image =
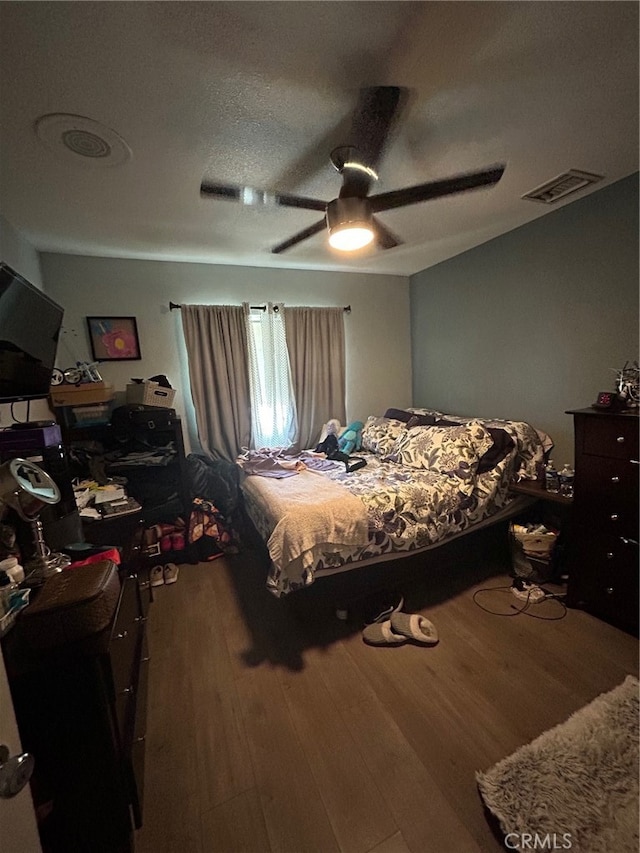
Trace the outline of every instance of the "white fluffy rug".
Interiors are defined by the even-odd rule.
[[[563,723],[551,729],[498,763],[487,772],[475,774],[479,789],[486,806],[497,818],[504,833],[512,849],[521,849],[521,837],[526,834],[541,839],[548,835],[547,848],[553,839],[558,848],[585,853],[639,853],[638,824],[639,819],[638,796],[639,759],[638,754],[638,679],[628,675],[623,683],[608,693],[602,694]]]

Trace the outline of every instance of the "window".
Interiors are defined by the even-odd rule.
[[[264,311],[259,310],[250,312],[247,326],[252,424],[251,445],[256,448],[290,447],[295,442],[297,419],[285,333],[284,316],[279,306],[269,303]]]

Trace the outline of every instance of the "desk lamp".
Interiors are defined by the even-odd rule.
[[[0,504],[12,508],[20,518],[30,524],[34,540],[35,554],[25,565],[25,573],[27,580],[40,581],[66,568],[72,560],[65,555],[50,551],[44,540],[42,523],[39,519],[40,512],[46,506],[58,503],[61,498],[59,488],[49,474],[30,461],[20,458],[16,458],[0,465]]]

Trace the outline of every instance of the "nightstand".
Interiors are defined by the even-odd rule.
[[[530,522],[544,524],[547,529],[558,531],[558,537],[555,544],[550,565],[550,581],[561,583],[566,577],[567,568],[566,564],[565,545],[571,525],[573,499],[560,494],[547,491],[542,482],[530,480],[524,480],[510,484],[510,492],[532,498],[537,502],[524,512],[522,518]]]

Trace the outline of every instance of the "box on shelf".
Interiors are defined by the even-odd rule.
[[[68,385],[64,384],[52,387],[50,393],[51,404],[55,407],[70,406],[80,406],[110,402],[114,397],[114,389],[112,384],[101,381],[85,383],[78,385]]]
[[[105,424],[109,422],[111,413],[111,407],[109,402],[100,404],[86,406],[74,407],[71,410],[76,426],[87,426],[99,424]]]
[[[127,404],[142,405],[169,408],[173,407],[173,402],[175,395],[175,389],[163,387],[156,382],[144,382],[142,383],[131,383],[126,385],[126,398]]]

